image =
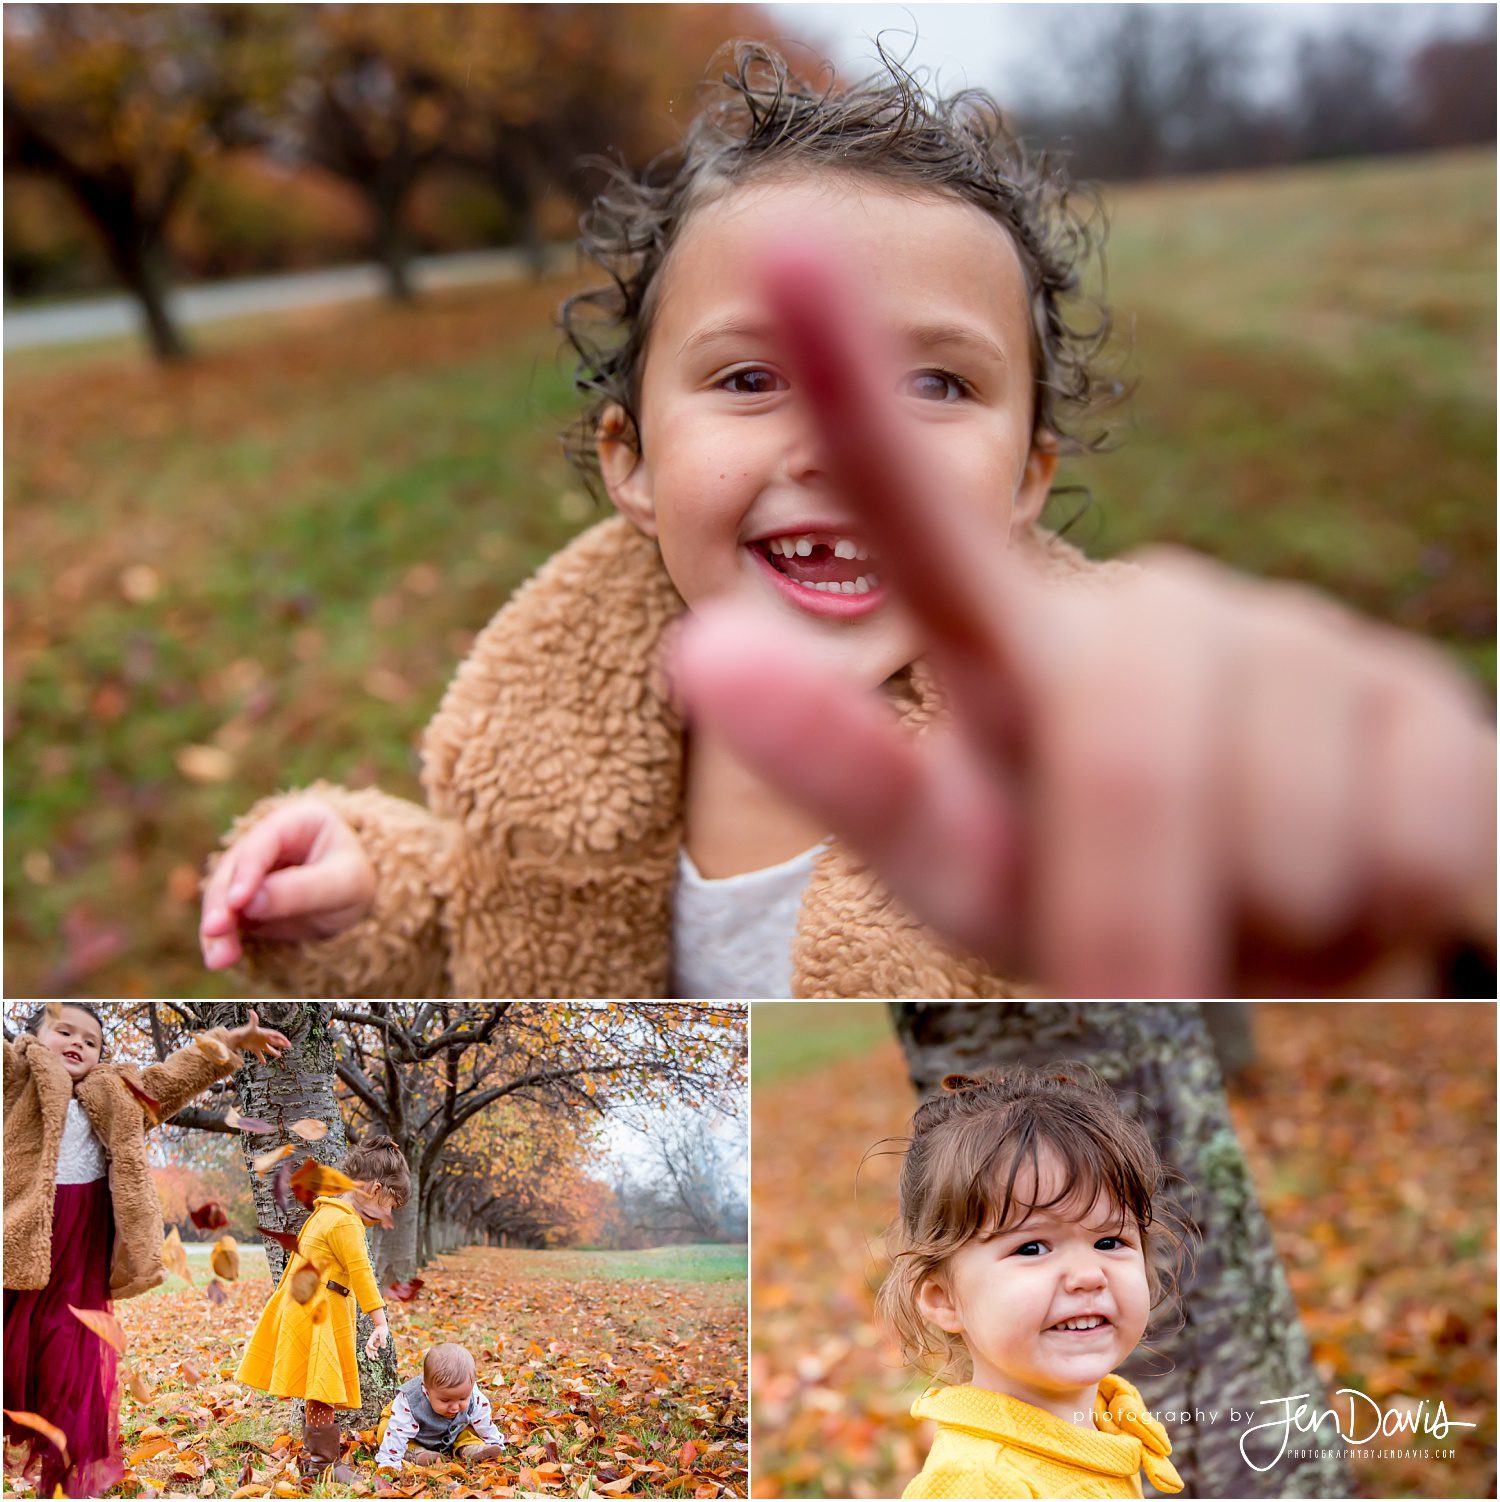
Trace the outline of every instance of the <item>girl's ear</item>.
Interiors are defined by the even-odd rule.
[[[939,1275],[934,1273],[924,1278],[918,1288],[916,1298],[919,1311],[929,1323],[950,1334],[961,1334],[963,1327],[960,1315],[945,1284]]]
[[[1058,462],[1056,436],[1045,430],[1039,430],[1034,438],[1013,504],[1011,523],[1012,536],[1027,530],[1036,523],[1050,493]]]
[[[657,536],[650,471],[630,437],[630,425],[622,408],[613,402],[603,410],[596,433],[596,448],[599,458],[601,475],[610,498],[619,511],[647,536]]]

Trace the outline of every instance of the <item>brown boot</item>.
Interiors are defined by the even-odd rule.
[[[313,1480],[326,1477],[344,1486],[353,1481],[354,1474],[351,1468],[341,1464],[342,1433],[340,1424],[332,1423],[318,1426],[304,1425],[303,1433],[304,1457],[302,1462],[304,1475]]]
[[[469,1466],[498,1458],[503,1454],[503,1446],[492,1444],[475,1444],[471,1443],[457,1449],[456,1456],[464,1465]]]

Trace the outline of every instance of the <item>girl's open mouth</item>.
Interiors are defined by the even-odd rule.
[[[1109,1320],[1099,1315],[1090,1315],[1059,1323],[1048,1328],[1046,1333],[1055,1333],[1070,1336],[1085,1336],[1095,1332],[1112,1328]]]
[[[868,550],[860,540],[830,531],[783,533],[753,541],[747,546],[759,565],[788,599],[810,613],[848,618],[868,613],[882,604],[886,594]]]

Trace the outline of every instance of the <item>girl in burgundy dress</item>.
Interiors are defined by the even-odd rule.
[[[275,1058],[290,1042],[282,1033],[260,1028],[253,1010],[244,1026],[205,1032],[165,1060],[144,1069],[104,1064],[104,1014],[90,1006],[50,1003],[34,1012],[22,1037],[4,1042],[4,1429],[7,1469],[18,1454],[37,1495],[101,1496],[121,1477],[115,1349],[73,1314],[72,1309],[110,1314],[113,1299],[132,1297],[162,1282],[163,1221],[149,1166],[145,1132],[243,1064],[242,1049]],[[10,1417],[24,1412],[62,1432],[67,1455],[43,1432]]]

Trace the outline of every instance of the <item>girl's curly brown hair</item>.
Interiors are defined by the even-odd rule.
[[[561,330],[578,357],[574,387],[593,398],[563,439],[568,456],[597,496],[597,431],[605,409],[614,404],[625,415],[624,439],[639,451],[639,387],[664,267],[690,213],[736,186],[781,174],[821,168],[951,195],[980,208],[1008,231],[1021,257],[1031,295],[1032,361],[1035,378],[1033,439],[1047,435],[1059,453],[1091,452],[1103,446],[1107,436],[1092,423],[1097,413],[1123,395],[1123,385],[1100,360],[1112,328],[1108,309],[1082,294],[1082,271],[1103,246],[1104,219],[1096,194],[1071,184],[1055,160],[1029,153],[990,94],[975,89],[936,98],[881,48],[884,70],[844,90],[812,88],[771,46],[739,40],[726,46],[730,66],[717,85],[707,85],[705,102],[680,145],[656,158],[638,179],[617,162],[595,160],[607,181],[580,222],[580,248],[608,273],[612,284],[567,298],[560,313]],[[1088,313],[1082,324],[1069,321],[1075,307]]]
[[[926,1279],[940,1271],[946,1259],[978,1235],[996,1233],[1021,1222],[1033,1211],[1069,1202],[1089,1205],[1101,1198],[1139,1232],[1154,1315],[1176,1301],[1190,1228],[1168,1198],[1168,1174],[1142,1125],[1126,1116],[1113,1092],[1084,1065],[1059,1064],[1040,1070],[1017,1064],[994,1076],[947,1076],[938,1095],[915,1112],[900,1180],[900,1209],[886,1241],[893,1263],[878,1293],[879,1312],[900,1342],[903,1356],[915,1366],[964,1376],[968,1357],[961,1337],[929,1325],[921,1314],[917,1295]],[[1017,1191],[1018,1176],[1028,1169],[1032,1186],[1040,1185],[1038,1156],[1044,1150],[1061,1162],[1063,1187],[1054,1199],[1034,1205]]]

